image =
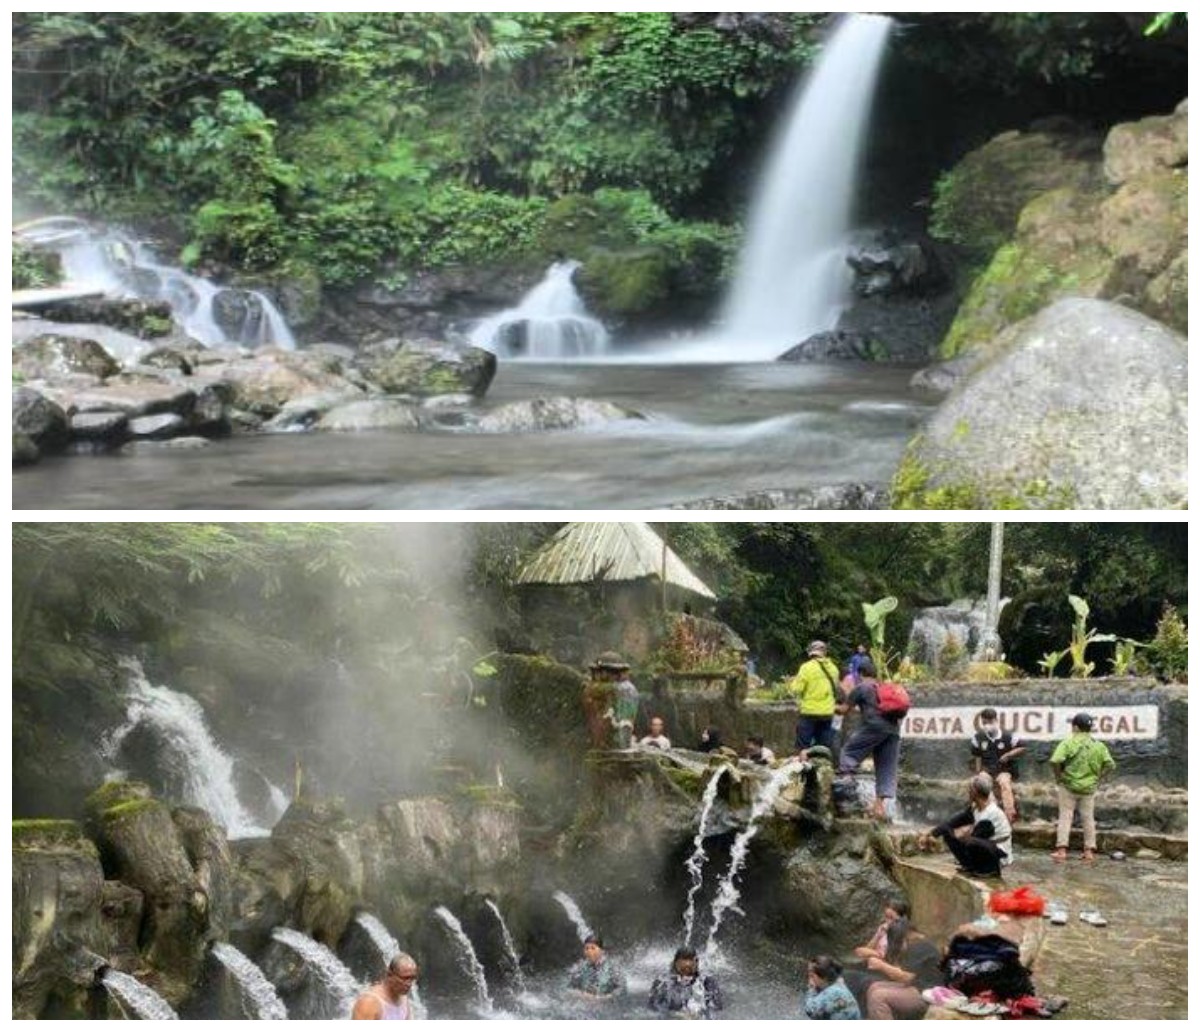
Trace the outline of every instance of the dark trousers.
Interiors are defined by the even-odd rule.
[[[833,717],[823,717],[801,716],[796,726],[795,739],[795,748],[799,750],[809,748],[814,745],[823,746],[833,752],[835,747],[836,732],[833,727]]]
[[[933,832],[943,839],[947,847],[966,873],[983,876],[1001,876],[1000,852],[999,847],[992,841],[971,836],[961,838],[954,834],[953,830],[945,826],[940,826]]]

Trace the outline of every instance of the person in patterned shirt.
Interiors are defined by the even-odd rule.
[[[812,958],[808,965],[808,989],[805,996],[804,1009],[806,1016],[811,1020],[861,1020],[859,1005],[841,977],[842,967],[838,961],[825,955]]]
[[[569,975],[568,986],[577,996],[592,1000],[609,999],[625,993],[625,977],[607,955],[600,937],[593,934],[585,938],[583,948],[584,958],[573,966]]]

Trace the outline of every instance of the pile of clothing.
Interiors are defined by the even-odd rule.
[[[1050,1018],[1066,1006],[1066,1000],[1038,998],[1029,969],[1021,963],[1018,945],[1003,936],[989,934],[976,937],[958,935],[951,939],[941,965],[946,985],[930,991],[937,999],[930,998],[932,1004],[973,1016],[997,1015],[1011,1019]]]

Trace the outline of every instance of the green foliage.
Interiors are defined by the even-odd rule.
[[[1148,37],[1166,33],[1180,23],[1187,23],[1187,13],[1168,12],[1170,13],[1158,13],[1142,32]]]
[[[62,277],[60,264],[55,255],[42,252],[23,246],[14,240],[11,253],[12,263],[11,284],[13,290],[42,288],[54,286],[61,282]]]
[[[895,611],[899,604],[898,599],[893,596],[887,596],[874,603],[862,603],[864,623],[868,630],[871,642],[871,654],[880,679],[887,680],[891,675],[891,659],[886,646],[886,624],[887,616]]]
[[[1168,603],[1164,608],[1153,638],[1145,649],[1152,668],[1157,676],[1168,682],[1187,682],[1187,660],[1188,637],[1186,624],[1175,607]]]
[[[1146,648],[1146,644],[1129,638],[1117,638],[1114,655],[1111,660],[1112,672],[1115,676],[1125,676],[1133,669],[1137,655],[1137,650]]]
[[[1095,663],[1086,661],[1086,653],[1089,646],[1095,643],[1117,641],[1116,635],[1099,633],[1093,628],[1088,628],[1087,623],[1090,613],[1090,608],[1085,600],[1076,595],[1069,595],[1068,600],[1075,613],[1075,619],[1072,626],[1072,639],[1068,649],[1068,654],[1072,660],[1071,677],[1090,677],[1095,667]]]
[[[1057,669],[1061,663],[1070,653],[1069,649],[1058,651],[1052,651],[1045,654],[1038,664],[1042,669],[1047,678],[1053,677]]]

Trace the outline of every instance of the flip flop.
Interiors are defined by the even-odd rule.
[[[1080,911],[1080,920],[1095,927],[1105,927],[1108,923],[1099,911],[1092,909]]]
[[[1067,924],[1069,915],[1065,904],[1058,902],[1051,902],[1046,905],[1045,916],[1053,925],[1063,926]]]

